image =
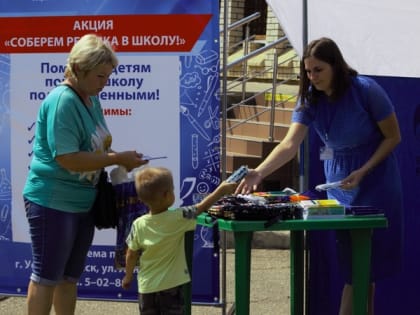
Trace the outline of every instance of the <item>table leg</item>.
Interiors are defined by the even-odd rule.
[[[193,256],[193,249],[194,235],[194,231],[189,231],[185,233],[184,245],[187,264],[190,275],[192,278],[192,270],[193,262],[192,264]],[[184,315],[191,315],[192,306],[192,280],[188,283],[184,284],[183,289],[185,305]]]
[[[304,299],[303,295],[304,289],[304,231],[290,231],[290,295],[291,293],[290,307],[291,315],[303,315],[304,305]]]
[[[241,315],[249,315],[250,293],[250,270],[251,264],[251,245],[253,232],[234,232],[235,242],[235,308],[236,314]]]
[[[352,265],[353,299],[353,315],[367,314],[368,294],[369,290],[370,276],[371,248],[371,240],[372,230],[370,229],[351,230],[352,242]]]

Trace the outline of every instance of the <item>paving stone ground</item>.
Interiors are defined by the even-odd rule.
[[[290,257],[288,249],[268,248],[255,248],[252,250],[251,273],[250,315],[275,315],[290,315]],[[99,315],[108,314],[129,315],[138,314],[138,310],[137,303],[130,302],[88,301],[79,300],[77,303],[76,315]],[[226,307],[202,306],[192,305],[192,315],[214,315],[227,314],[231,308],[234,300],[234,249],[226,249]],[[25,301],[25,297],[10,297],[0,301],[0,314],[5,315],[22,315],[26,314]]]

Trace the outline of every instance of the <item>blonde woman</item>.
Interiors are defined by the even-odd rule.
[[[111,148],[112,138],[107,127],[97,95],[105,86],[109,77],[118,63],[116,56],[109,44],[96,35],[89,34],[80,38],[69,54],[65,71],[65,81],[51,91],[42,103],[38,113],[32,159],[23,194],[32,244],[32,269],[27,296],[28,315],[48,315],[53,304],[57,315],[74,314],[77,296],[77,283],[84,269],[86,255],[94,237],[94,224],[89,211],[95,199],[96,193],[95,186],[100,170],[111,165],[121,165],[130,170],[147,163],[137,151],[114,152]]]

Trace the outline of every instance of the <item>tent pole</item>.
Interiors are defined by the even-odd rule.
[[[308,134],[304,140],[300,148],[300,155],[301,159],[300,168],[300,191],[303,192],[308,190],[309,172],[309,145]],[[305,255],[304,256],[304,275],[305,283],[304,314],[309,314],[309,286],[310,288],[309,279],[309,257],[308,240],[308,236],[306,232],[304,232]],[[305,49],[308,43],[308,0],[302,0],[302,54]]]
[[[308,4],[307,0],[303,0],[302,5],[302,42],[304,48],[307,45],[308,41]]]
[[[304,193],[308,188],[308,172],[309,162],[308,151],[309,153],[308,137],[306,137],[300,147],[300,152],[299,150],[300,158],[299,184],[299,191]],[[308,38],[308,13],[307,0],[302,0],[302,51],[304,50],[307,44]]]
[[[227,110],[227,104],[228,100],[227,93],[227,74],[228,52],[228,20],[229,0],[224,0],[223,25],[223,57],[223,72],[222,89],[223,93],[221,114],[222,112],[221,129],[221,178],[222,180],[226,179],[226,144]],[[221,245],[221,291],[222,315],[226,314],[227,301],[226,286],[227,273],[226,268],[226,258],[227,238],[226,231],[214,231],[214,233],[221,233],[221,239],[220,237]]]

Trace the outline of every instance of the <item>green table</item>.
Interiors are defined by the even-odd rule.
[[[250,287],[251,247],[253,231],[267,231],[290,230],[290,252],[291,274],[290,282],[291,298],[291,315],[303,315],[304,309],[304,231],[317,230],[328,230],[347,229],[351,231],[353,253],[352,257],[353,279],[352,278],[354,295],[353,304],[353,314],[366,314],[370,269],[371,237],[373,229],[387,227],[387,219],[381,216],[364,217],[346,217],[334,219],[290,220],[275,223],[268,228],[264,228],[265,221],[241,221],[222,219],[217,219],[219,229],[233,232],[235,244],[235,299],[236,315],[249,315]],[[205,226],[210,226],[214,219],[207,214],[201,214],[198,218],[198,223]]]

